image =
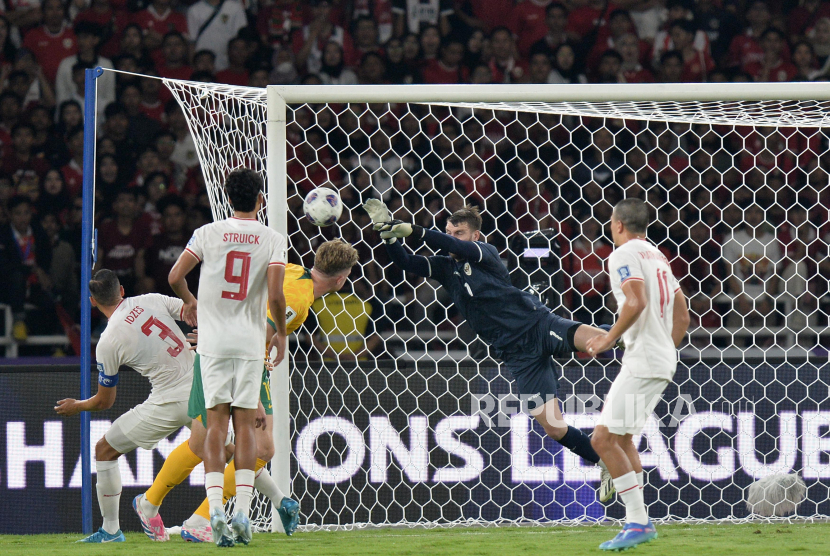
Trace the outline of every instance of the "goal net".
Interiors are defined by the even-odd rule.
[[[637,441],[646,473],[645,497],[652,520],[749,519],[743,493],[751,482],[774,473],[799,472],[809,490],[798,516],[830,516],[830,403],[828,399],[828,208],[830,204],[827,101],[809,99],[813,91],[790,83],[783,100],[690,102],[699,85],[664,89],[665,101],[632,101],[632,88],[605,87],[582,98],[604,94],[609,101],[549,102],[551,88],[523,87],[520,102],[492,102],[494,87],[465,87],[449,96],[466,102],[356,102],[354,88],[307,88],[290,98],[284,115],[270,114],[266,90],[164,80],[185,113],[197,148],[215,219],[230,214],[220,183],[231,169],[249,165],[268,179],[270,214],[283,214],[290,245],[290,262],[311,266],[316,245],[339,236],[357,247],[361,259],[346,291],[316,305],[318,330],[307,328],[291,341],[289,409],[291,494],[301,502],[304,528],[319,528],[390,524],[435,525],[464,523],[587,522],[624,517],[622,504],[601,505],[595,494],[600,473],[551,441],[520,409],[512,380],[459,316],[437,283],[404,274],[392,265],[360,204],[370,198],[383,198],[396,217],[443,230],[448,214],[469,202],[483,209],[485,240],[497,247],[515,285],[538,295],[561,315],[592,324],[611,323],[616,309],[604,264],[613,247],[604,230],[615,202],[628,196],[645,199],[654,215],[648,236],[664,252],[690,301],[692,324],[676,376]],[[592,360],[578,355],[562,361],[561,395],[568,423],[590,431],[620,363],[617,359]],[[336,187],[346,207],[338,224],[321,230],[302,217],[301,200],[310,189],[323,185]],[[285,136],[285,160],[268,159],[268,142]],[[260,525],[267,528],[272,512],[260,499]],[[406,100],[418,100],[410,88],[393,88]],[[285,199],[275,194],[275,183],[285,184]],[[266,134],[269,118],[281,134]]]

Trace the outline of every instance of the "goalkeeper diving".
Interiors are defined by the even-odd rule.
[[[585,351],[589,339],[606,334],[602,329],[565,319],[555,314],[535,296],[513,286],[496,248],[480,240],[482,220],[477,208],[468,206],[454,212],[448,219],[445,233],[393,219],[387,207],[379,200],[371,199],[363,205],[384,242],[391,261],[407,272],[436,280],[444,287],[462,316],[476,333],[504,363],[516,382],[524,410],[537,420],[547,435],[583,459],[602,468],[599,499],[604,502],[610,499],[614,489],[610,474],[591,444],[590,437],[580,429],[567,424],[563,419],[557,396],[559,386],[553,358],[565,356],[577,351]],[[422,256],[408,253],[400,242],[404,238],[422,242],[434,250],[448,252],[450,256]]]
[[[198,354],[195,354],[193,379],[187,413],[192,420],[190,439],[180,445],[169,455],[150,488],[136,499],[135,509],[149,538],[156,541],[167,541],[169,536],[158,513],[164,498],[174,486],[184,481],[202,460],[205,434],[206,410]],[[286,329],[288,334],[296,331],[308,317],[310,308],[316,299],[342,288],[358,258],[356,249],[342,240],[324,242],[316,251],[313,268],[309,269],[293,264],[286,265],[283,287],[286,303]],[[274,446],[272,434],[273,416],[269,383],[269,369],[264,367],[260,395],[260,410],[264,410],[264,427],[256,428],[257,454],[254,487],[274,503],[286,534],[291,535],[297,528],[299,521],[299,506],[296,501],[284,495],[264,467],[274,454]],[[212,534],[208,502],[206,498],[202,504],[181,527],[181,537],[188,542],[211,542]],[[234,462],[230,461],[224,472],[224,502],[236,494],[235,469]],[[273,334],[276,328],[269,309],[267,314],[268,324]],[[233,444],[227,444],[226,449],[230,455],[233,451]],[[195,334],[187,338],[192,342],[198,339]]]

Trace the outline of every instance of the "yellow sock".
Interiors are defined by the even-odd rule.
[[[227,503],[228,499],[236,495],[235,463],[232,459],[227,465],[224,472],[224,489],[223,504]],[[194,513],[208,520],[210,519],[209,508],[209,504],[206,497]],[[264,460],[256,459],[255,471],[257,471],[267,464]]]
[[[150,488],[146,491],[145,495],[148,502],[155,506],[160,506],[165,496],[177,485],[184,481],[202,460],[191,450],[187,441],[181,444],[169,455]]]

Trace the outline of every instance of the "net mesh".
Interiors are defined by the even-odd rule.
[[[647,473],[646,499],[652,519],[748,519],[742,492],[753,480],[778,472],[800,472],[808,483],[808,499],[799,510],[800,517],[830,515],[827,379],[828,297],[828,102],[801,100],[776,102],[409,104],[352,104],[290,105],[287,112],[288,192],[287,204],[290,262],[312,266],[314,248],[327,239],[343,237],[361,252],[349,292],[329,296],[315,306],[317,325],[292,340],[292,485],[307,527],[350,527],[365,524],[438,524],[560,521],[574,523],[624,517],[620,503],[605,508],[596,501],[597,472],[544,438],[540,428],[502,403],[515,393],[510,378],[460,318],[437,283],[405,274],[392,265],[360,204],[370,197],[382,198],[398,218],[441,229],[450,213],[469,202],[483,209],[485,239],[498,248],[516,286],[536,293],[562,316],[593,324],[611,323],[616,309],[604,263],[613,248],[603,230],[616,200],[634,196],[645,199],[655,217],[648,236],[666,254],[690,302],[692,323],[677,375],[638,441]],[[164,80],[188,117],[216,219],[230,215],[220,182],[231,169],[245,164],[265,175],[265,90]],[[599,404],[619,366],[618,360],[599,362],[574,357],[563,363],[562,389],[567,419],[576,426],[592,429]],[[338,224],[321,230],[302,218],[301,200],[312,188],[334,184],[346,208]],[[271,508],[259,498],[259,526],[267,528]]]

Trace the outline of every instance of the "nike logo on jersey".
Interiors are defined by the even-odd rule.
[[[561,341],[564,339],[553,331],[550,331],[550,335],[555,337],[557,339]]]
[[[223,233],[223,242],[229,242],[238,243],[251,244],[260,245],[260,236],[253,234],[227,233]]]

